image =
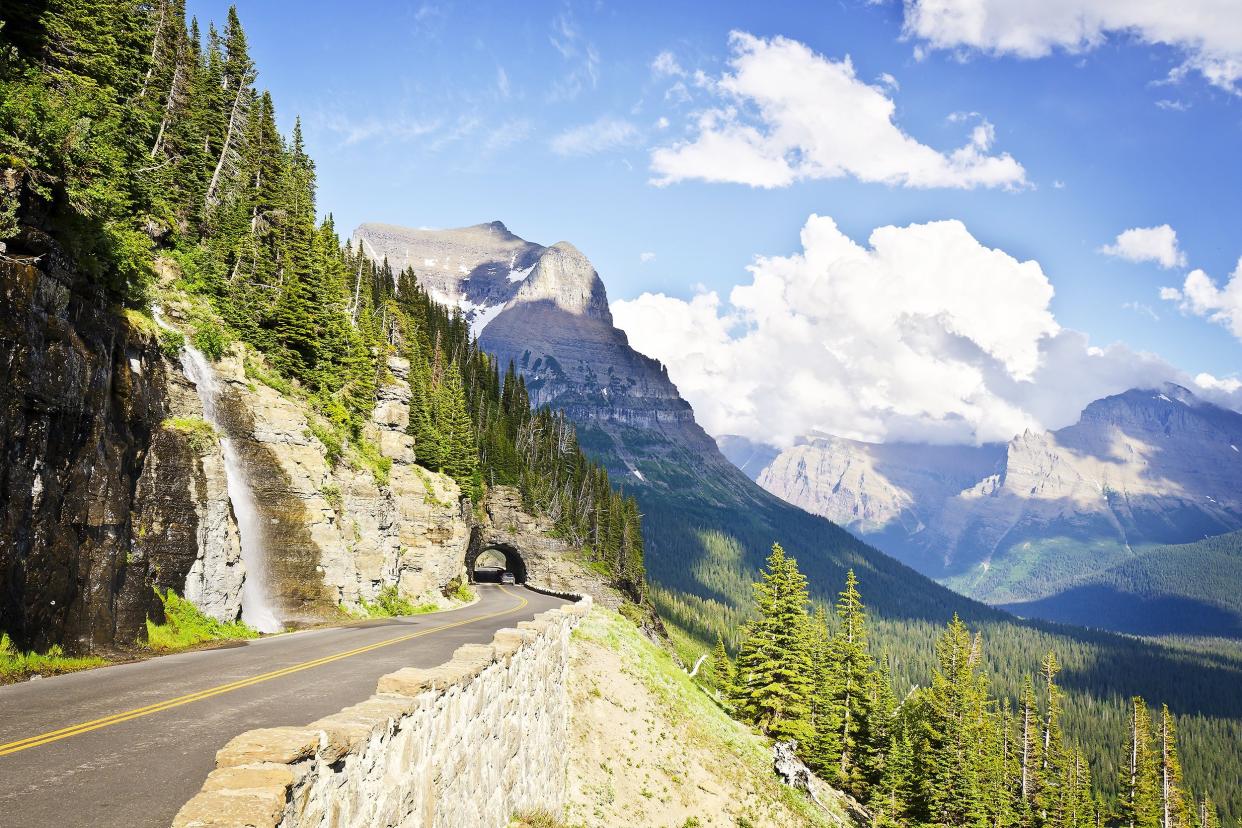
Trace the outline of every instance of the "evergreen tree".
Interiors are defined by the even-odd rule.
[[[867,648],[866,616],[852,568],[847,573],[845,588],[839,595],[836,607],[838,622],[836,633],[832,641],[830,657],[835,675],[833,680],[835,716],[839,727],[839,756],[836,762],[836,777],[842,786],[854,793],[861,793],[864,782],[864,757],[868,747],[871,711],[868,689],[874,664]]]
[[[798,571],[796,561],[787,557],[779,544],[774,544],[760,581],[754,585],[756,616],[744,629],[737,662],[734,700],[736,708],[743,719],[754,724],[764,733],[778,739],[805,740],[808,734],[810,656],[806,631],[808,597],[805,577]]]
[[[1151,746],[1151,722],[1144,699],[1135,696],[1131,701],[1125,756],[1119,776],[1120,797],[1118,815],[1123,828],[1158,828],[1160,821],[1159,792],[1156,758]]]
[[[1160,828],[1191,828],[1191,811],[1188,800],[1183,789],[1182,772],[1177,744],[1175,723],[1167,705],[1163,705],[1158,730],[1158,772],[1160,819]]]

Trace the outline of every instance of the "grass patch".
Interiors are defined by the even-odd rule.
[[[45,653],[21,652],[15,647],[7,634],[0,633],[0,685],[20,681],[35,675],[46,676],[72,672],[102,666],[108,662],[104,659],[96,656],[74,657],[65,655],[61,647],[55,645]]]
[[[731,772],[740,774],[732,783],[753,791],[767,807],[775,809],[779,803],[801,819],[800,824],[808,826],[849,825],[848,817],[838,809],[834,819],[819,811],[804,794],[781,784],[773,773],[770,742],[731,718],[718,702],[676,663],[671,652],[647,640],[635,626],[618,614],[595,607],[572,633],[573,638],[592,642],[616,653],[621,657],[625,674],[643,685],[651,695],[670,725],[678,725],[677,737],[692,755],[734,757],[737,761]]]
[[[221,622],[205,615],[191,602],[177,595],[170,588],[165,595],[155,590],[163,605],[166,623],[157,624],[147,619],[147,648],[161,652],[181,650],[207,641],[250,639],[259,637],[259,632],[241,621]]]
[[[425,504],[435,506],[441,508],[451,508],[452,504],[441,500],[436,495],[433,483],[426,470],[419,466],[415,465],[412,467],[422,482],[425,490],[423,498]]]
[[[517,812],[511,818],[508,828],[570,828],[567,824],[548,809],[537,809]]]
[[[166,419],[161,423],[163,428],[177,431],[185,435],[192,449],[199,455],[204,455],[215,450],[219,443],[219,435],[211,424],[201,418],[191,417],[171,417]]]
[[[379,618],[423,614],[435,611],[439,608],[434,604],[429,603],[417,605],[407,599],[399,596],[396,585],[391,585],[382,589],[374,602],[369,602],[364,599],[360,600],[359,607],[360,617]]]
[[[299,397],[298,390],[293,383],[279,374],[267,368],[247,355],[243,362],[246,377],[259,382],[288,397],[295,398]]]
[[[158,330],[157,324],[148,311],[131,308],[125,308],[123,314],[130,328],[136,331],[151,335],[156,335]]]

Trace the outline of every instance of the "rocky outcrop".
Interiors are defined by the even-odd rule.
[[[247,377],[239,345],[216,367],[223,389],[218,412],[226,428],[217,435],[204,420],[203,404],[178,359],[162,352],[156,322],[139,312],[118,312],[50,246],[37,265],[0,261],[0,446],[0,627],[19,647],[43,650],[56,643],[73,652],[101,651],[142,640],[147,619],[163,620],[155,590],[175,589],[219,621],[238,618],[245,579],[261,576],[287,623],[317,620],[395,585],[403,596],[420,603],[446,604],[445,588],[464,579],[464,559],[470,537],[468,515],[463,517],[459,490],[450,479],[415,467],[412,441],[404,432],[408,410],[403,361],[393,360],[367,436],[393,464],[384,481],[361,463],[329,463],[325,446],[312,434],[307,406]],[[261,529],[269,564],[263,573],[246,572],[219,438],[230,437],[244,461],[263,516]],[[172,325],[186,317],[174,300],[167,310]]]
[[[243,353],[238,345],[215,365],[222,419],[244,463],[261,517],[259,529],[265,560],[263,587],[284,623],[309,623],[334,612],[337,605],[356,606],[362,601],[374,601],[385,587],[396,586],[400,595],[418,603],[448,604],[443,592],[452,581],[464,581],[464,559],[470,536],[468,521],[463,517],[458,486],[449,478],[416,467],[412,440],[404,431],[408,418],[407,364],[394,357],[388,365],[393,380],[381,389],[374,417],[364,434],[392,464],[385,477],[347,451],[340,462],[333,463],[311,425],[314,416],[303,403],[246,377]],[[203,547],[199,559],[205,563],[219,557],[211,547]]]
[[[166,369],[150,323],[112,308],[101,290],[90,286],[50,244],[36,265],[0,260],[0,490],[0,627],[22,648],[42,649],[58,643],[73,651],[97,650],[137,638],[148,613],[159,613],[145,566],[135,565],[128,548],[136,491],[152,441],[164,417]]]
[[[570,631],[591,608],[590,597],[497,632],[490,644],[464,644],[449,662],[430,669],[406,668],[381,678],[372,698],[306,726],[249,731],[231,740],[217,755],[217,765],[198,794],[183,807],[173,822],[174,828],[204,828],[242,825],[267,828],[402,826],[436,828],[502,828],[515,811],[562,807],[565,797],[569,709],[568,682]]]
[[[153,436],[135,492],[132,536],[130,542],[129,562],[148,568],[153,585],[162,592],[171,588],[187,597],[205,614],[220,621],[236,620],[240,613],[240,596],[246,572],[242,564],[240,539],[232,511],[218,437],[201,419],[201,408],[190,384],[180,373],[168,372],[168,417]]]

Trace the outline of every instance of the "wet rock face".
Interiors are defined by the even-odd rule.
[[[103,294],[89,288],[53,250],[35,267],[0,261],[0,507],[0,626],[19,646],[42,649],[58,643],[73,651],[88,651],[136,639],[147,614],[158,610],[146,566],[133,566],[127,555],[135,491],[152,436],[164,417],[165,366],[152,333],[134,326],[110,308]]]

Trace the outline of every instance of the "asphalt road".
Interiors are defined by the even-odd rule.
[[[463,643],[488,642],[496,629],[510,627],[564,601],[516,587],[478,585],[480,600],[471,606],[442,613],[374,621],[282,635],[219,649],[191,652],[0,687],[0,828],[167,827],[182,804],[195,794],[214,765],[214,754],[233,736],[253,728],[305,724],[373,695],[379,676],[406,666],[433,666],[447,660]]]

